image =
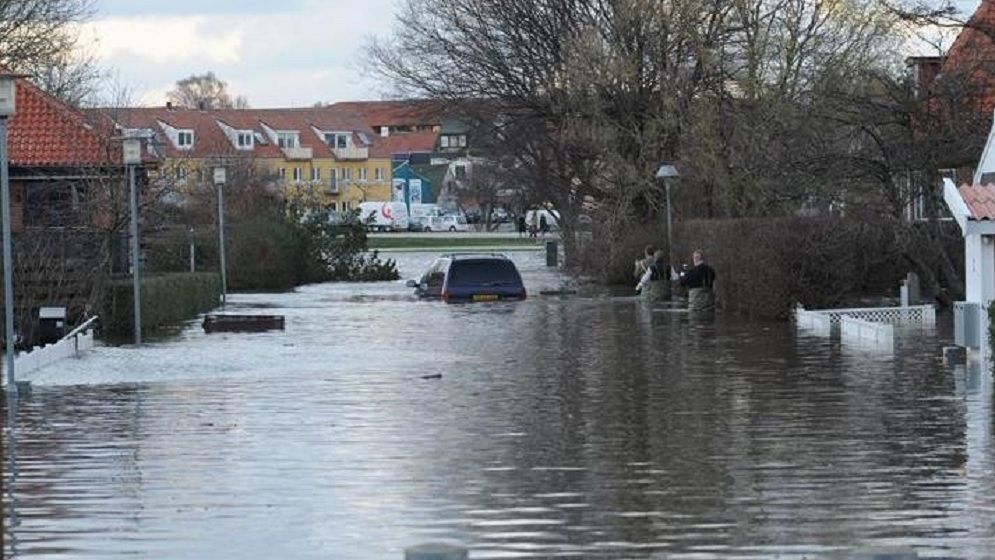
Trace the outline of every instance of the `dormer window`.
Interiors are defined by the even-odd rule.
[[[177,133],[177,144],[178,148],[184,149],[188,149],[193,147],[194,137],[194,130],[178,130]]]
[[[277,131],[277,143],[280,148],[294,148],[298,147],[298,133],[295,131]]]
[[[327,144],[330,148],[337,149],[344,149],[348,147],[350,143],[349,140],[351,134],[347,133],[325,133],[324,137]]]
[[[440,135],[440,144],[441,148],[446,149],[464,148],[467,144],[467,135]]]
[[[254,142],[254,135],[252,131],[246,131],[238,131],[236,135],[236,144],[239,149],[244,149],[249,150],[253,148]]]

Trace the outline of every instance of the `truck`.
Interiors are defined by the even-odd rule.
[[[384,232],[393,231],[406,231],[409,226],[409,218],[406,205],[402,202],[381,201],[383,202],[362,202],[359,206],[359,219],[372,231]]]

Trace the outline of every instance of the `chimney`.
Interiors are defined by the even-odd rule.
[[[173,105],[171,101],[167,101],[166,104],[166,108],[168,111],[172,111],[173,109]]]
[[[206,107],[206,103],[204,100],[200,100],[199,102],[198,100],[198,109],[201,111],[205,111]]]

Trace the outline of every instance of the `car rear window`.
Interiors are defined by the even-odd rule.
[[[521,280],[516,268],[512,262],[504,259],[480,259],[476,260],[457,260],[451,264],[449,285],[513,284],[519,284]]]

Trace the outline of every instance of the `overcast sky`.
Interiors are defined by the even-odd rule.
[[[84,30],[84,40],[100,59],[102,65],[114,71],[116,87],[127,86],[135,102],[148,106],[165,103],[165,94],[178,79],[212,70],[220,78],[228,82],[231,93],[245,95],[253,107],[279,107],[310,106],[316,102],[381,98],[387,89],[365,73],[363,46],[371,35],[387,35],[394,21],[395,0],[96,0],[97,14]]]
[[[301,107],[326,102],[383,98],[390,88],[366,73],[367,65],[363,47],[371,35],[388,35],[393,24],[397,0],[97,0],[98,15],[86,26],[84,40],[115,77],[108,89],[127,88],[134,103],[159,106],[165,102],[165,94],[178,79],[212,70],[220,78],[228,82],[231,93],[245,95],[253,107]],[[969,14],[976,8],[979,0],[957,0],[957,4]],[[937,54],[935,47],[923,44],[913,54]],[[948,33],[942,42],[948,47],[953,34]]]

